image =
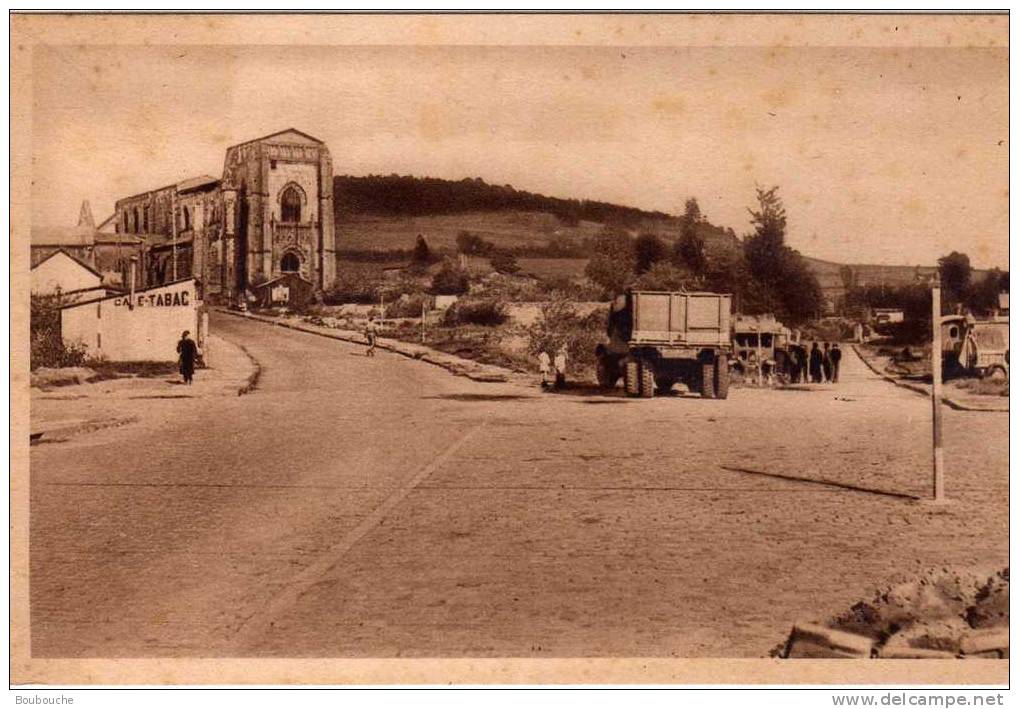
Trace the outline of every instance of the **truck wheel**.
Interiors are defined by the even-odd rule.
[[[703,398],[715,398],[715,368],[714,364],[702,364],[701,373],[701,393]]]
[[[715,398],[720,399],[726,399],[728,395],[730,380],[730,373],[728,359],[723,355],[716,360],[714,371],[714,382]]]
[[[654,396],[655,384],[654,369],[647,364],[642,362],[640,365],[640,395],[644,398],[651,398]]]
[[[604,358],[599,358],[596,367],[596,375],[599,386],[607,389],[614,388],[619,377],[618,370]]]
[[[640,392],[640,368],[638,362],[631,360],[626,362],[624,375],[625,383],[625,391],[628,396],[639,396]]]
[[[1008,378],[1008,372],[1001,364],[993,364],[986,368],[982,373],[982,378],[996,380],[1004,380]]]

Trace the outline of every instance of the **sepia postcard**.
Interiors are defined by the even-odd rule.
[[[12,14],[11,18],[11,681],[13,685],[401,684],[1004,685],[1009,679],[1009,15],[999,14],[201,14]]]

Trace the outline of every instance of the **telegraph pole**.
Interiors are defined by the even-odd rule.
[[[172,231],[172,281],[177,282],[177,221],[176,186],[171,194],[172,206],[171,213]]]
[[[932,283],[932,344],[931,355],[932,387],[931,391],[932,403],[933,465],[933,501],[937,503],[945,503],[943,450],[942,443],[942,419],[941,400],[942,378],[941,310],[941,286],[939,274],[935,274]]]

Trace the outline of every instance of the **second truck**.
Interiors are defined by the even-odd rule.
[[[611,305],[608,321],[608,341],[596,348],[598,381],[602,387],[613,387],[622,376],[628,396],[652,397],[656,391],[664,393],[678,382],[707,398],[727,399],[730,381],[729,358],[731,351],[731,296],[727,294],[632,290],[616,298]]]

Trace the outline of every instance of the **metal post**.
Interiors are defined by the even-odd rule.
[[[932,388],[931,392],[932,402],[933,464],[933,493],[935,502],[945,502],[944,483],[944,469],[942,439],[942,421],[941,400],[942,378],[941,311],[941,283],[936,275],[932,283],[932,347],[931,354]]]
[[[426,335],[425,331],[426,311],[426,298],[422,297],[421,325],[421,341],[423,345],[425,343]]]

